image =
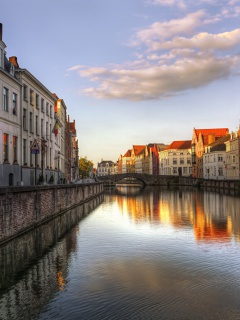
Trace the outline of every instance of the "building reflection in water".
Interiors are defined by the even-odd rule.
[[[6,244],[0,247],[0,319],[3,320],[35,319],[44,306],[48,303],[57,292],[64,290],[67,280],[68,267],[72,254],[77,251],[77,244],[78,224],[80,220],[86,216],[104,200],[102,195],[85,204],[75,208],[41,226]]]
[[[141,190],[135,191],[131,196],[131,190],[116,190],[116,198],[121,214],[128,217],[130,221],[136,224],[149,224],[149,226],[166,225],[170,227],[181,229],[182,228],[192,228],[196,241],[229,242],[232,238],[239,239],[240,233],[240,198],[234,197],[218,193],[199,191],[194,189],[170,190],[164,188],[152,187],[146,187],[144,190],[144,196],[141,195]]]

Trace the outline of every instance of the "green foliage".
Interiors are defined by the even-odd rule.
[[[89,175],[93,168],[93,162],[87,159],[86,155],[85,157],[80,158],[79,161],[79,173],[80,177],[84,178],[85,177],[89,177]]]

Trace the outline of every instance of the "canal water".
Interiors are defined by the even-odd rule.
[[[108,319],[162,319],[167,320],[240,319],[240,198],[225,194],[204,191],[188,188],[172,190],[155,187],[147,187],[143,189],[136,187],[119,187],[115,189],[108,189],[105,194],[81,206],[74,209],[27,234],[0,247],[0,320],[25,320]]]

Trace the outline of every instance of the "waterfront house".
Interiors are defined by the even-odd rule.
[[[139,173],[143,173],[143,162],[142,162],[144,157],[145,149],[145,145],[133,145],[131,152],[131,172]]]
[[[236,180],[240,179],[240,162],[239,158],[240,154],[240,130],[236,131],[238,132],[231,132],[230,137],[230,138],[226,143],[226,177],[227,179]]]
[[[218,139],[212,143],[205,147],[205,151],[203,155],[203,178],[206,179],[222,180],[226,178],[226,144],[230,139],[230,134],[227,134],[227,135],[223,137]]]
[[[22,165],[21,150],[21,93],[22,86],[19,80],[16,76],[14,63],[10,60],[7,59],[5,50],[6,46],[2,39],[2,35],[3,31],[2,24],[0,24],[0,85],[1,89],[0,108],[0,182],[0,186],[16,185],[21,183],[22,177],[22,173],[21,169]]]
[[[127,150],[125,154],[122,157],[122,173],[127,173],[131,172],[131,150],[129,150],[131,149]]]
[[[112,175],[115,174],[115,168],[116,164],[113,161],[109,160],[103,160],[97,164],[97,175],[100,176]]]
[[[203,155],[205,147],[220,138],[227,135],[229,133],[229,129],[227,128],[221,128],[199,129],[195,129],[194,127],[193,131],[192,140],[191,148],[192,146],[192,176],[196,178],[203,178]]]
[[[191,140],[186,140],[182,141],[174,141],[164,150],[159,152],[159,171],[160,175],[169,175],[178,176],[176,175],[185,176],[190,176],[192,172],[191,159]]]

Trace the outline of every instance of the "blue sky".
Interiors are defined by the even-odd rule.
[[[27,69],[49,89],[65,101],[70,119],[76,119],[80,156],[86,156],[96,164],[102,159],[115,161],[135,144],[162,143],[170,143],[174,140],[191,140],[193,128],[228,127],[232,132],[238,128],[240,116],[240,88],[239,84],[240,58],[240,0],[200,0],[196,1],[184,0],[41,0],[0,0],[0,15],[3,26],[3,40],[7,46],[7,56],[17,56],[20,67]]]

